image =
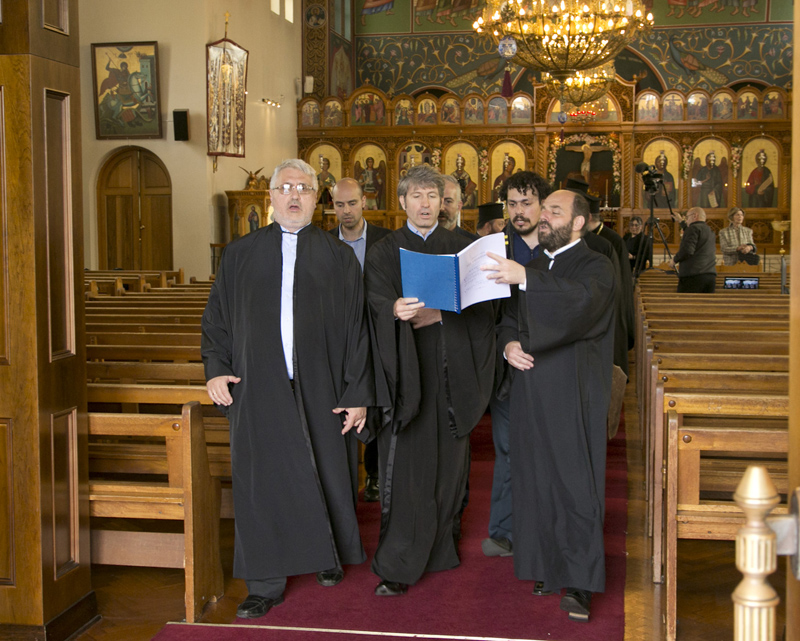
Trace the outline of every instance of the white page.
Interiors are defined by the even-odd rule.
[[[506,284],[499,284],[487,278],[487,272],[480,269],[482,264],[498,264],[486,255],[487,251],[506,257],[505,233],[495,233],[480,238],[458,253],[461,294],[461,310],[473,304],[489,300],[510,297],[510,286]]]

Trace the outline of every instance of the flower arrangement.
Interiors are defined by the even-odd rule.
[[[741,166],[741,160],[743,148],[737,144],[733,144],[731,151],[731,164],[733,176],[734,178],[738,176],[738,173]]]
[[[613,193],[619,194],[621,190],[621,153],[617,134],[601,135],[593,135],[586,133],[580,133],[562,139],[560,135],[554,134],[552,143],[548,153],[548,179],[551,184],[556,182],[556,158],[558,150],[567,144],[578,143],[598,144],[607,148],[612,154]]]
[[[482,181],[487,181],[489,176],[489,156],[488,149],[482,148],[479,152],[479,170],[481,177]]]
[[[440,169],[440,166],[442,151],[441,147],[434,147],[431,157],[431,163],[434,168]]]
[[[683,150],[682,159],[682,171],[684,180],[688,180],[690,175],[691,168],[693,157],[693,151],[691,145],[683,145],[682,150]]]

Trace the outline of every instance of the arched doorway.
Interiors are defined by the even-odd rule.
[[[137,147],[125,147],[113,154],[101,168],[97,189],[98,217],[98,256],[100,269],[112,269],[169,270],[173,269],[171,180],[165,165],[156,155],[145,149]]]

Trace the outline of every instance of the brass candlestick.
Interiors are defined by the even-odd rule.
[[[779,254],[783,257],[785,253],[784,244],[784,236],[785,232],[789,230],[790,226],[790,220],[772,220],[771,223],[773,229],[781,233],[780,247]]]

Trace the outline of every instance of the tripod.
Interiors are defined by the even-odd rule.
[[[654,214],[655,199],[660,187],[663,192],[666,201],[672,218],[674,217],[670,201],[663,182],[660,178],[647,177],[643,175],[643,179],[646,193],[650,193],[650,214],[648,219],[644,224],[644,228],[642,232],[643,238],[638,247],[633,270],[633,281],[635,285],[641,273],[652,268],[652,251],[654,240],[654,229],[658,230],[658,235],[666,253],[671,260],[672,255],[662,231]],[[651,256],[651,265],[645,269],[645,263],[648,252]]]

